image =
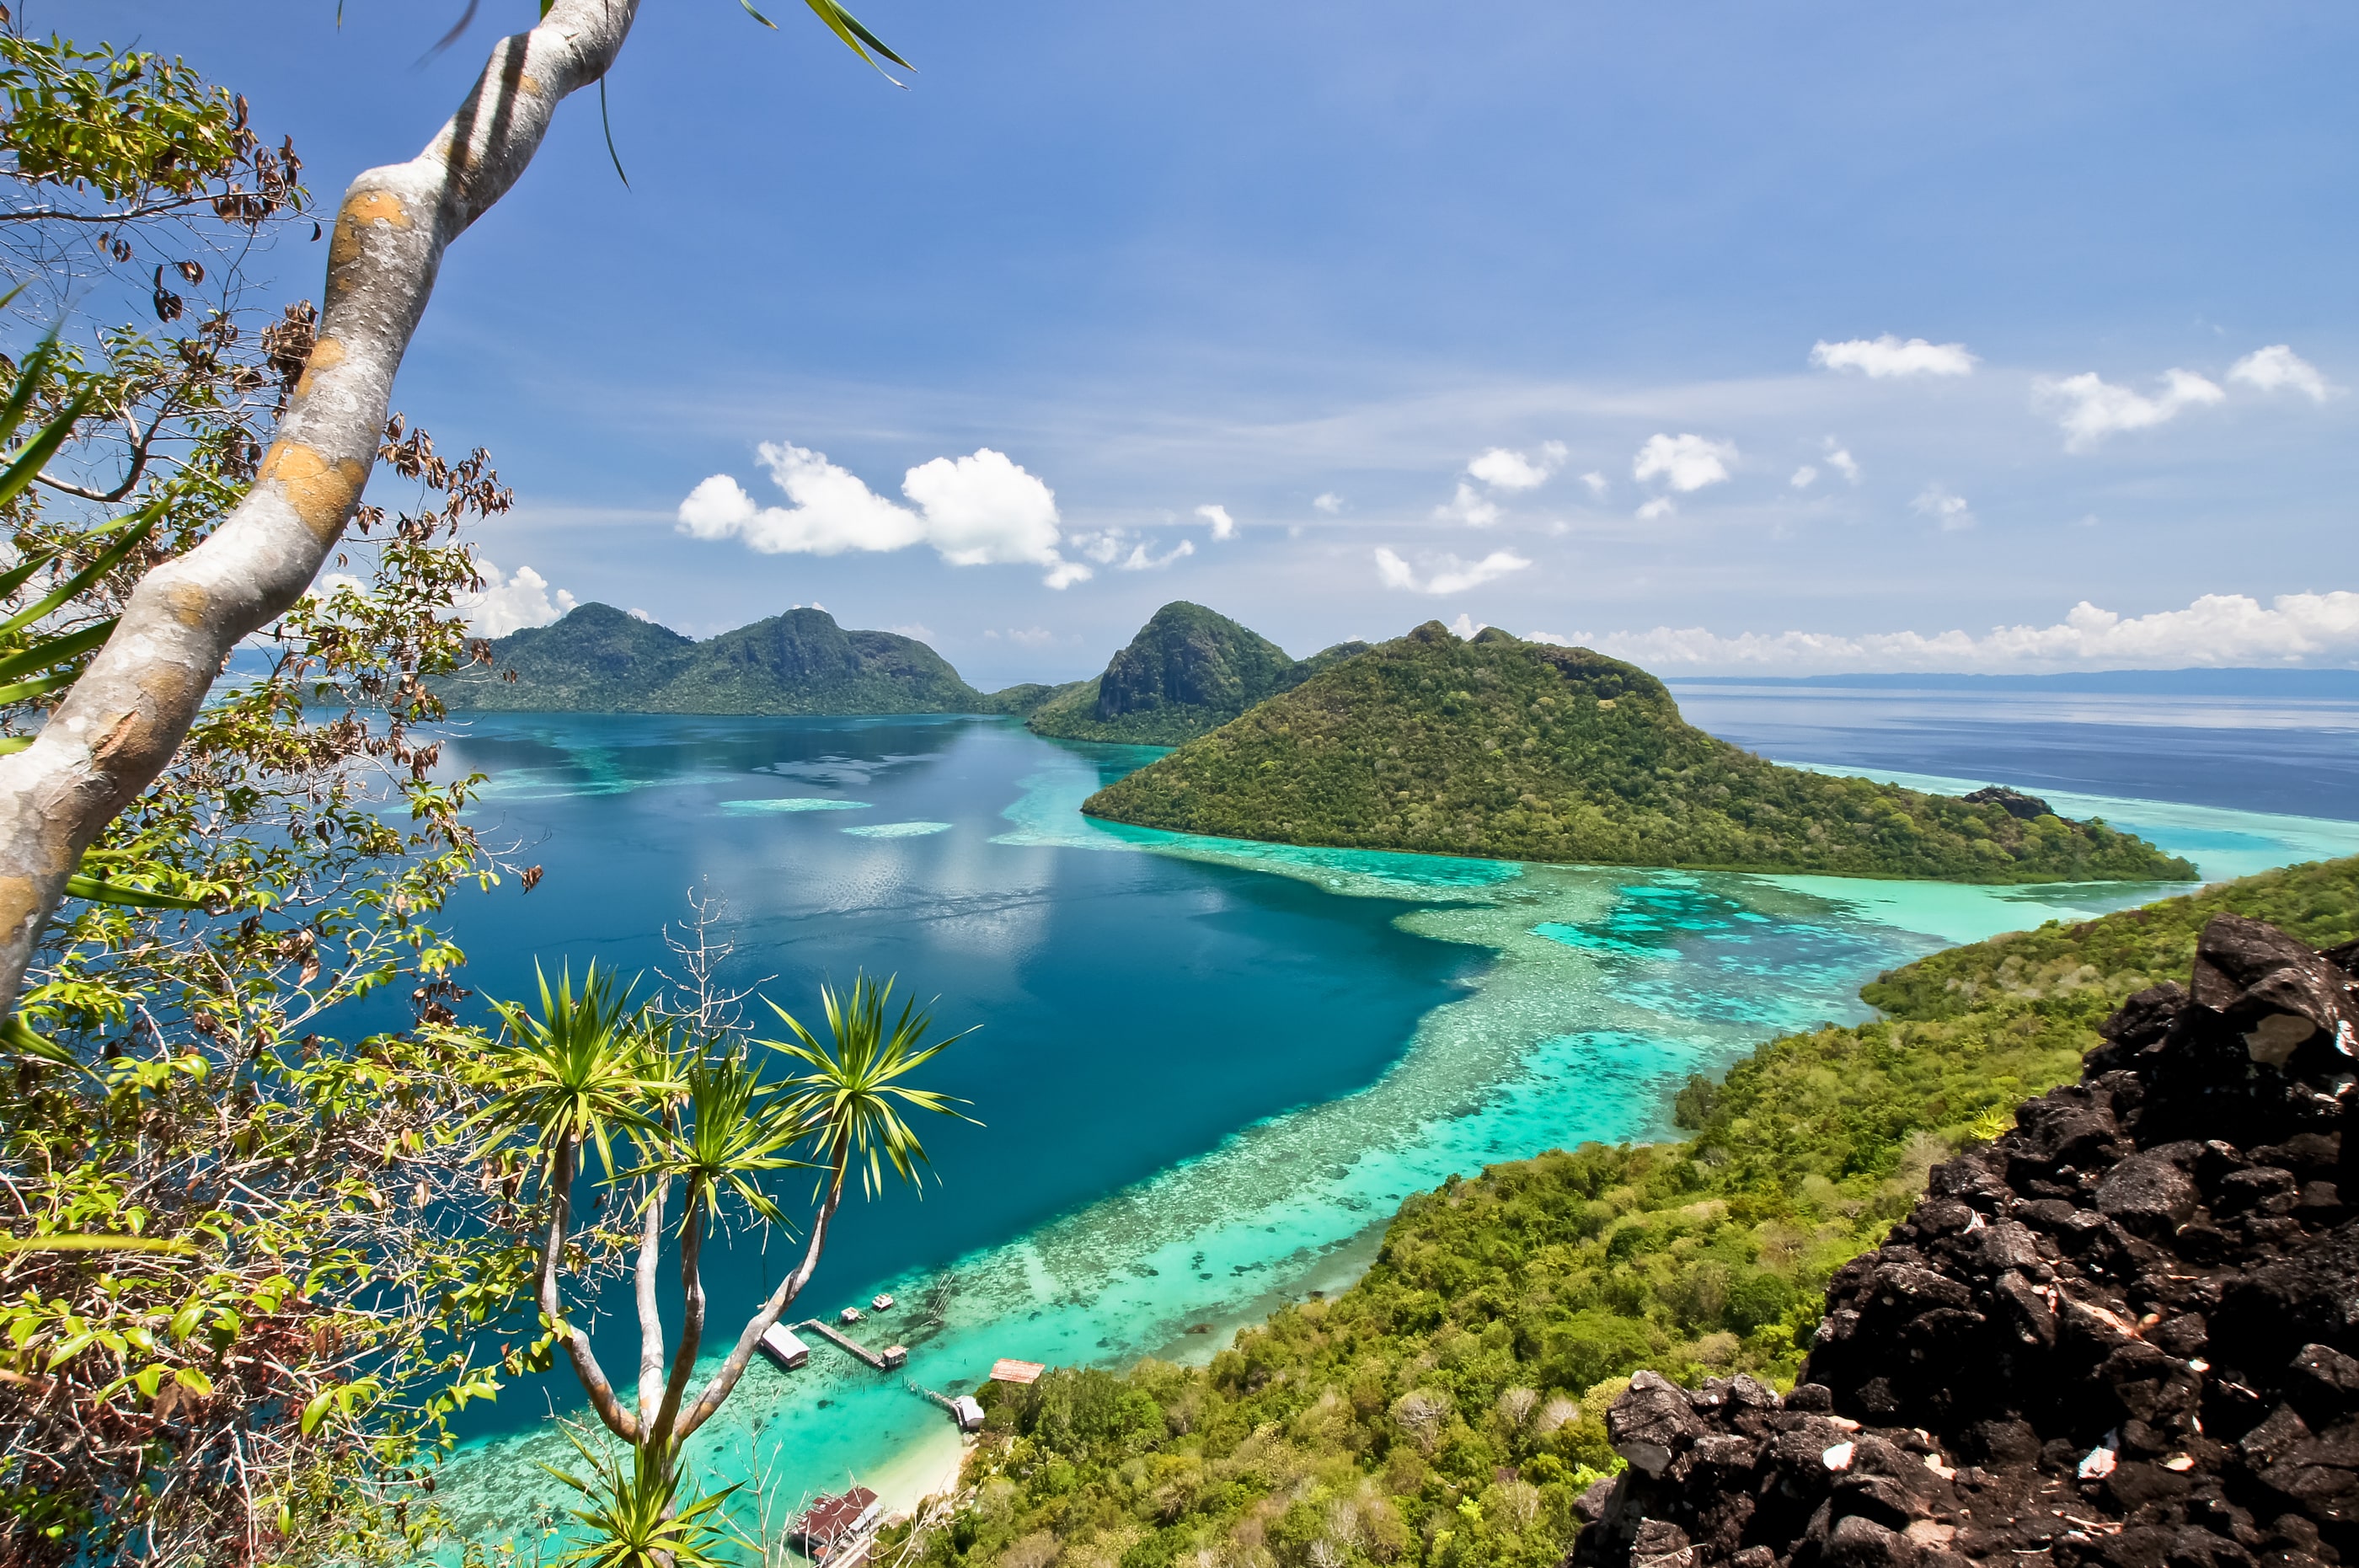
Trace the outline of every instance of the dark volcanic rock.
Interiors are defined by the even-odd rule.
[[[2027,821],[2056,814],[2048,802],[2038,797],[2000,786],[1988,786],[1965,794],[1962,799],[1971,802],[1998,804],[2013,817]]]
[[[2157,985],[2130,998],[2106,1025],[2082,1080],[2022,1106],[2014,1131],[1932,1171],[1926,1194],[1882,1247],[1839,1271],[1801,1384],[1782,1402],[1746,1378],[1687,1391],[1643,1372],[1608,1415],[1608,1431],[1633,1467],[1582,1501],[1585,1526],[1566,1568],[2322,1568],[2359,1553],[2359,1220],[2347,1218],[2343,1124],[2359,1079],[2359,943],[2318,954],[2265,924],[2223,914],[2205,928],[2190,986]]]

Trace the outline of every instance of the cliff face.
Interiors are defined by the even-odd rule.
[[[1642,1373],[1609,1412],[1608,1433],[1631,1467],[1582,1498],[1587,1524],[1569,1562],[1585,1568],[1962,1568],[1970,1562],[2019,1568],[2317,1568],[2359,1552],[2359,1243],[2343,1127],[2359,1063],[2359,943],[2320,954],[2267,925],[2223,913],[2205,927],[2189,987],[2166,983],[2136,995],[2108,1021],[2082,1081],[2024,1105],[2012,1132],[1934,1171],[1926,1194],[1884,1246],[1838,1273],[1802,1379],[1784,1400],[1750,1377],[1712,1381],[1691,1392]]]

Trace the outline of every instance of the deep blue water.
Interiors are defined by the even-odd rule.
[[[665,924],[684,920],[691,889],[725,899],[732,979],[812,1016],[818,981],[867,968],[939,996],[944,1027],[984,1026],[928,1069],[928,1083],[968,1099],[982,1127],[937,1119],[924,1128],[940,1185],[852,1206],[796,1315],[832,1312],[884,1287],[908,1298],[949,1269],[959,1289],[942,1326],[882,1321],[872,1343],[908,1342],[913,1376],[940,1389],[971,1388],[995,1356],[1119,1364],[1148,1353],[1199,1358],[1280,1301],[1349,1280],[1398,1199],[1459,1171],[1584,1140],[1661,1136],[1669,1095],[1690,1072],[1715,1072],[1774,1034],[1864,1015],[1856,988],[1878,971],[1950,942],[2122,906],[2160,890],[2125,886],[2026,889],[1543,866],[1199,840],[1091,822],[1075,809],[1092,790],[1154,754],[1042,741],[1006,720],[505,716],[479,718],[445,746],[449,765],[491,777],[476,822],[547,879],[452,906],[474,987],[524,996],[535,964],[605,963],[659,985]],[[857,1473],[895,1497],[895,1466],[949,1440],[936,1410],[826,1348],[791,1377],[759,1364],[698,1445],[697,1460],[723,1479],[744,1479],[760,1460],[789,1495]],[[2304,817],[2186,803],[2184,758],[2169,725],[2113,726],[2152,745],[2141,799],[2058,792],[2059,806],[2147,834],[2220,877],[2359,847],[2332,780],[2279,791]],[[454,1465],[441,1496],[470,1531],[516,1531],[549,1504],[547,1409],[578,1402],[556,1377],[471,1412],[479,1439]],[[1965,768],[1965,740],[1908,745],[1813,719],[1812,747],[1756,703],[1755,746],[1792,760],[1953,773],[1935,786],[2022,782],[2053,737],[2006,724]],[[708,1279],[722,1336],[777,1278],[777,1258],[744,1240],[723,1247]],[[630,1359],[620,1335],[601,1335],[610,1374]]]

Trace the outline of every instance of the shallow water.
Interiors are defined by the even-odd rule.
[[[1556,867],[1185,838],[1082,819],[1079,801],[1155,752],[1041,742],[1006,721],[516,717],[479,720],[449,757],[494,776],[482,821],[549,866],[540,890],[462,913],[474,984],[517,994],[536,955],[647,968],[664,962],[657,932],[695,885],[728,898],[738,977],[799,1010],[821,975],[894,969],[943,997],[943,1023],[986,1027],[941,1058],[935,1083],[970,1099],[986,1128],[945,1122],[925,1128],[942,1184],[853,1208],[796,1317],[893,1291],[904,1305],[858,1332],[869,1344],[908,1343],[910,1377],[944,1392],[970,1388],[996,1356],[1119,1364],[1147,1353],[1201,1359],[1277,1302],[1353,1278],[1398,1199],[1457,1172],[1576,1142],[1659,1135],[1670,1090],[1780,1032],[1865,1016],[1855,989],[1880,970],[1949,943],[2157,897],[2151,885],[2024,888]],[[696,1463],[722,1481],[762,1472],[789,1497],[864,1477],[949,1427],[936,1408],[821,1343],[802,1373],[757,1367],[696,1446]],[[2060,810],[2104,817],[2195,860],[2209,878],[2359,848],[2359,822],[2055,794]],[[564,1457],[538,1416],[572,1393],[556,1380],[509,1389],[451,1468],[440,1498],[471,1533],[528,1534],[553,1489],[529,1461]],[[748,1309],[780,1265],[741,1245],[712,1271],[715,1323]],[[946,1272],[956,1280],[940,1324],[921,1327],[916,1304]],[[626,1350],[602,1338],[610,1371]]]

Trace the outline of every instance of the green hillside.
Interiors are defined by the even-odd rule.
[[[601,603],[580,606],[551,626],[522,630],[492,643],[493,662],[438,684],[452,711],[551,711],[782,714],[1023,712],[1050,687],[1022,687],[990,696],[977,691],[925,643],[891,632],[843,629],[822,609],[800,608],[698,642]]]
[[[2101,1019],[2127,995],[2158,979],[2185,979],[2201,925],[2221,909],[2268,920],[2317,945],[2359,933],[2359,858],[2280,870],[2072,927],[2055,925],[1947,952],[1887,975],[1863,993],[1886,1018],[1767,1042],[1718,1083],[1691,1079],[1678,1105],[1692,1143],[1583,1148],[1494,1167],[1404,1203],[1370,1272],[1337,1298],[1289,1306],[1196,1369],[1147,1360],[1125,1373],[1060,1367],[1027,1388],[986,1384],[987,1435],[968,1472],[975,1505],[920,1544],[915,1568],[1067,1563],[1163,1568],[1272,1561],[1286,1568],[1556,1568],[1577,1530],[1572,1499],[1615,1459],[1601,1418],[1632,1371],[1649,1367],[1688,1383],[1741,1369],[1788,1382],[1811,1340],[1832,1272],[1876,1244],[1913,1201],[1931,1163],[2005,1130],[2017,1103],[2076,1077]]]
[[[1547,861],[2011,883],[2096,880],[2194,880],[2193,866],[2100,823],[2014,817],[1999,801],[1974,802],[1777,766],[1686,724],[1664,685],[1639,669],[1587,650],[1527,643],[1494,629],[1463,642],[1437,622],[1335,665],[1091,797],[1082,810],[1101,818],[1180,832],[1288,843]]]
[[[1234,621],[1190,602],[1175,602],[1162,606],[1098,678],[1060,689],[1032,713],[1027,727],[1049,737],[1173,746],[1207,733],[1269,697],[1291,689],[1322,668],[1365,648],[1345,643],[1306,660],[1294,660],[1275,644]]]

